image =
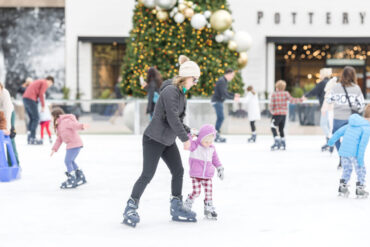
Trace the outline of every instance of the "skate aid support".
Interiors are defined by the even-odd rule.
[[[8,182],[12,180],[18,179],[20,176],[20,168],[17,162],[13,149],[10,137],[4,135],[3,131],[0,130],[0,182]],[[8,151],[11,161],[12,166],[10,166],[9,168],[6,154],[6,150]]]

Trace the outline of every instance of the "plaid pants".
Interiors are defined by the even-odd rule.
[[[192,181],[193,186],[193,190],[192,194],[189,194],[189,198],[193,200],[193,199],[198,198],[201,192],[201,186],[205,187],[204,188],[205,194],[205,202],[212,201],[212,179],[208,179],[194,178],[193,176]]]

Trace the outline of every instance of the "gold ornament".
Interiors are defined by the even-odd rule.
[[[187,2],[186,3],[189,8],[192,8],[193,4],[193,2],[192,1],[189,1]]]
[[[223,32],[224,31],[228,29],[232,24],[232,19],[231,15],[228,11],[224,10],[219,10],[215,12],[214,12],[211,17],[210,19],[211,27],[217,31]]]
[[[168,13],[165,11],[158,11],[157,16],[156,14],[157,19],[163,21],[167,19],[168,17]]]
[[[153,9],[152,12],[152,14],[156,15],[158,11],[155,9]]]
[[[138,0],[139,5],[140,4],[144,4],[144,0]]]
[[[184,14],[186,18],[192,18],[192,17],[194,14],[194,10],[191,8],[187,8],[184,10]]]
[[[237,45],[235,41],[231,40],[230,40],[228,44],[228,49],[232,50],[230,51],[235,51],[237,49]]]
[[[178,10],[181,12],[186,11],[184,10],[188,7],[183,3],[180,3],[178,6]]]
[[[239,68],[243,68],[247,65],[248,61],[248,58],[246,53],[244,52],[242,53],[240,53],[238,60],[238,64]]]

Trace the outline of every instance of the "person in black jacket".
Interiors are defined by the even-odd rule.
[[[179,151],[175,141],[177,136],[183,143],[185,151],[190,149],[190,143],[188,135],[190,128],[184,125],[183,120],[185,116],[186,108],[186,91],[196,84],[200,75],[200,69],[198,65],[184,56],[180,56],[179,61],[180,66],[179,71],[179,75],[172,80],[168,80],[164,82],[161,88],[159,97],[155,108],[152,120],[144,132],[143,139],[143,170],[141,175],[134,186],[123,215],[124,219],[123,223],[133,227],[141,220],[136,210],[138,209],[139,201],[146,187],[154,176],[160,157],[166,163],[172,175],[171,188],[172,195],[170,211],[173,220],[180,221],[196,221],[196,214],[183,206],[182,197],[182,189],[184,169],[182,163]]]
[[[321,81],[309,92],[305,94],[305,98],[313,97],[317,97],[319,101],[320,107],[321,110],[325,97],[325,88],[327,83],[330,79],[332,75],[332,69],[330,68],[322,68],[320,71],[320,79]],[[330,125],[329,121],[328,114],[326,111],[325,115],[321,115],[320,120],[320,125],[326,137],[326,143],[321,147],[322,151],[331,151],[331,153],[333,149],[329,149],[331,148],[326,144],[331,136],[330,129]]]
[[[145,88],[148,94],[148,102],[147,106],[146,113],[150,115],[150,119],[152,119],[156,102],[158,101],[159,91],[161,87],[162,82],[162,78],[160,73],[155,67],[151,67],[148,71],[147,76],[147,84]]]
[[[234,78],[235,74],[235,73],[233,69],[227,68],[224,75],[216,82],[216,85],[214,89],[214,93],[211,100],[212,104],[215,109],[217,117],[216,123],[215,127],[217,131],[217,135],[215,141],[216,142],[226,142],[226,139],[221,137],[219,134],[221,129],[222,124],[224,120],[224,116],[223,103],[226,99],[230,99],[239,100],[240,96],[239,94],[235,94],[230,92],[228,92],[227,87],[228,82],[232,80]]]

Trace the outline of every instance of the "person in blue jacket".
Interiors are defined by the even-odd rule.
[[[343,172],[338,191],[340,196],[344,196],[346,197],[349,195],[348,184],[354,166],[357,175],[356,190],[356,196],[366,198],[369,193],[363,189],[366,187],[364,186],[365,182],[366,170],[364,162],[364,156],[370,136],[370,105],[367,105],[364,111],[364,117],[362,117],[358,114],[352,114],[349,119],[348,124],[342,127],[335,132],[333,136],[329,139],[328,144],[329,146],[333,146],[337,140],[343,137],[342,143],[339,150],[339,154],[343,168]]]

